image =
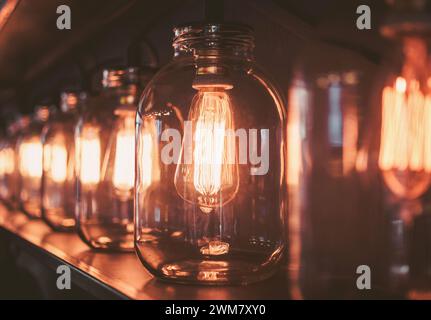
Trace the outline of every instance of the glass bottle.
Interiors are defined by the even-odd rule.
[[[431,164],[431,31],[429,12],[425,8],[431,1],[408,1],[396,0],[381,29],[382,35],[391,40],[393,44],[390,57],[380,70],[379,84],[373,103],[375,111],[369,119],[371,135],[375,138],[369,140],[366,146],[366,171],[369,176],[378,175],[383,193],[382,200],[384,211],[385,226],[382,230],[386,244],[385,251],[382,257],[386,267],[386,286],[390,293],[402,296],[417,285],[423,290],[430,290],[431,268],[431,208],[430,204]]]
[[[57,231],[70,231],[75,229],[76,183],[75,149],[74,130],[78,119],[79,113],[85,101],[86,96],[84,93],[68,92],[63,92],[61,95],[60,107],[61,111],[52,116],[45,127],[42,134],[43,148],[42,202],[42,215],[47,224]]]
[[[11,136],[15,135],[18,128],[17,121],[14,121],[8,125],[6,132],[1,138],[0,147],[0,198],[5,205],[11,207],[11,198],[12,198],[9,178],[13,173],[15,169],[15,152],[14,147],[11,143]]]
[[[42,142],[41,138],[43,129],[49,118],[52,107],[43,105],[37,107],[35,112],[34,117],[27,128],[19,138],[17,145],[19,173],[19,198],[21,210],[32,218],[41,218],[41,188],[42,174],[43,152]]]
[[[374,231],[370,226],[376,205],[372,197],[366,197],[361,187],[361,179],[358,164],[362,144],[364,107],[362,97],[366,92],[359,72],[355,69],[316,73],[315,70],[304,67],[294,75],[289,90],[288,135],[288,154],[289,226],[289,275],[293,299],[311,299],[357,297],[364,292],[357,289],[355,282],[357,277],[356,270],[359,265],[369,265],[373,271],[373,295],[377,292],[373,254],[369,248],[376,244],[372,235]],[[322,64],[321,68],[328,68]]]
[[[285,185],[285,109],[279,93],[256,65],[253,58],[254,38],[252,30],[246,26],[234,24],[194,24],[174,28],[174,60],[158,72],[146,88],[140,101],[137,118],[137,134],[135,208],[135,238],[137,253],[144,265],[155,275],[163,279],[189,283],[218,284],[245,284],[267,278],[275,272],[283,256],[285,245],[283,234],[286,192]]]
[[[15,164],[13,157],[14,153],[12,149],[8,147],[7,142],[7,138],[6,134],[2,133],[0,140],[0,198],[3,203],[7,203],[7,199],[9,198],[9,191],[7,185],[6,175],[13,171],[13,167]]]
[[[30,117],[27,115],[20,115],[9,126],[7,131],[8,131],[2,150],[8,150],[6,154],[8,158],[7,162],[10,169],[4,171],[2,182],[2,199],[10,209],[19,209],[19,195],[20,185],[19,172],[18,159],[17,144],[20,136],[27,128],[30,122]]]
[[[78,202],[76,215],[78,231],[82,239],[92,248],[105,250],[128,251],[133,250],[133,207],[135,136],[135,119],[139,78],[139,68],[125,68],[123,69],[111,69],[103,71],[103,90],[101,96],[89,101],[88,107],[79,120],[76,129],[76,141],[79,161],[78,178]]]

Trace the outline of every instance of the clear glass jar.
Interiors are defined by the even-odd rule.
[[[0,198],[5,205],[11,207],[12,194],[12,190],[10,184],[10,178],[15,170],[15,149],[13,144],[11,144],[11,140],[12,136],[16,135],[18,127],[18,121],[14,121],[7,126],[6,134],[1,138],[0,147]]]
[[[361,186],[360,157],[362,143],[364,106],[362,98],[365,92],[363,82],[358,71],[349,69],[321,73],[305,68],[306,72],[298,72],[293,79],[289,92],[288,135],[288,160],[289,220],[289,276],[293,299],[323,299],[358,298],[363,291],[357,289],[355,282],[357,278],[356,270],[359,265],[368,265],[373,271],[373,295],[377,292],[374,255],[370,248],[378,245],[373,237],[374,229],[372,225],[377,215],[374,195],[365,193]]]
[[[9,169],[5,170],[2,180],[2,199],[10,209],[19,209],[19,195],[20,185],[19,172],[18,159],[17,144],[19,137],[27,128],[30,122],[30,117],[26,115],[18,116],[16,120],[12,122],[7,131],[8,131],[2,150],[7,150],[5,155],[8,159],[7,161]]]
[[[245,284],[267,278],[275,272],[283,256],[285,245],[283,227],[286,207],[285,170],[285,109],[279,93],[255,64],[253,56],[254,39],[252,30],[246,26],[231,24],[196,24],[174,28],[174,60],[159,71],[147,86],[140,101],[137,118],[137,133],[135,211],[135,239],[137,252],[144,265],[155,275],[163,279],[191,283],[216,284]]]
[[[82,239],[92,248],[105,250],[128,251],[133,250],[133,194],[135,175],[134,155],[135,151],[135,121],[139,75],[139,70],[134,68],[104,70],[103,75],[103,90],[101,96],[93,99],[89,99],[88,106],[78,122],[76,129],[76,141],[79,161],[78,178],[78,202],[76,215],[78,231]]]
[[[383,192],[382,201],[385,223],[382,233],[385,239],[386,250],[382,256],[386,269],[386,287],[394,294],[403,294],[417,283],[421,289],[430,289],[431,271],[431,244],[429,236],[431,232],[431,208],[430,204],[431,168],[431,40],[429,33],[431,26],[418,21],[401,24],[399,19],[396,23],[386,24],[382,29],[384,34],[395,39],[394,54],[391,65],[385,65],[381,70],[381,85],[373,103],[375,108],[368,121],[373,139],[369,139],[365,149],[366,161],[366,172],[368,176],[378,176]]]
[[[25,131],[20,136],[17,143],[19,174],[19,199],[21,209],[31,218],[41,218],[41,186],[42,176],[43,150],[41,136],[44,127],[49,118],[52,107],[43,105],[37,107],[33,119]]]
[[[76,186],[76,161],[74,129],[77,123],[79,112],[85,102],[86,95],[83,93],[65,92],[61,94],[60,110],[62,111],[53,115],[48,122],[43,131],[42,137],[43,145],[43,164],[42,187],[42,216],[49,226],[58,231],[73,231],[75,226]]]
[[[7,199],[9,198],[9,189],[7,183],[6,176],[12,171],[15,164],[13,157],[14,155],[13,149],[9,148],[7,142],[7,135],[1,135],[0,142],[0,198],[3,203],[7,203]]]

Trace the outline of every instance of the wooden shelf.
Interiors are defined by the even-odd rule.
[[[22,212],[13,212],[0,205],[0,231],[7,237],[10,242],[31,254],[39,262],[55,276],[57,265],[64,264],[70,266],[72,273],[72,286],[76,285],[97,298],[122,299],[142,299],[146,300],[161,299],[195,299],[199,300],[214,299],[237,299],[241,300],[270,299],[289,299],[289,292],[287,286],[287,282],[282,274],[260,283],[243,287],[239,286],[226,286],[216,287],[181,285],[163,282],[155,278],[143,267],[135,253],[102,253],[92,251],[76,234],[53,232],[42,220],[30,220]]]

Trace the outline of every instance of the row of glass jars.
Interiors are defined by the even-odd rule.
[[[255,64],[253,56],[254,41],[252,29],[241,25],[202,25],[176,27],[173,45],[175,52],[173,61],[161,70],[148,84],[137,108],[138,84],[138,69],[105,70],[103,77],[103,93],[97,97],[87,97],[74,93],[64,93],[61,97],[61,111],[53,112],[47,107],[38,108],[33,119],[12,124],[7,143],[12,166],[1,180],[6,192],[1,196],[10,205],[16,205],[32,218],[42,218],[56,231],[76,230],[84,241],[93,249],[129,251],[135,248],[142,262],[156,276],[181,282],[222,283],[244,284],[267,278],[276,271],[282,260],[285,246],[284,234],[285,200],[285,111],[280,95]]]
[[[91,247],[129,250],[133,249],[133,218],[134,154],[134,128],[138,88],[139,73],[137,68],[104,70],[103,75],[103,91],[100,96],[89,98],[85,93],[65,92],[61,94],[59,110],[52,106],[38,106],[32,118],[23,116],[9,126],[7,139],[3,141],[0,153],[2,167],[0,195],[6,204],[13,208],[20,209],[31,218],[42,218],[56,231],[78,230],[82,237]],[[75,211],[78,216],[75,220]]]
[[[110,70],[104,71],[102,96],[85,99],[78,95],[68,94],[62,95],[62,111],[52,115],[46,125],[47,108],[40,108],[30,125],[25,117],[10,127],[10,136],[0,155],[13,155],[18,161],[6,161],[2,171],[13,177],[0,182],[0,191],[4,199],[20,203],[22,210],[31,216],[42,217],[56,230],[75,229],[89,246],[96,249],[135,250],[145,266],[158,277],[181,282],[244,284],[267,278],[277,271],[289,246],[289,271],[294,287],[307,296],[323,296],[322,291],[357,290],[353,280],[357,265],[377,266],[384,259],[389,265],[383,273],[401,280],[409,272],[405,246],[405,234],[411,227],[411,220],[427,229],[414,215],[426,217],[418,194],[410,197],[418,201],[403,201],[402,210],[395,210],[395,219],[389,214],[387,223],[380,223],[385,219],[387,204],[381,194],[383,181],[395,197],[399,188],[423,195],[429,188],[429,173],[421,167],[405,166],[406,156],[413,165],[429,158],[424,149],[428,129],[427,104],[417,113],[404,116],[419,108],[405,108],[406,85],[401,77],[394,90],[387,90],[374,129],[362,137],[357,88],[358,78],[354,72],[328,74],[308,86],[301,77],[292,80],[288,117],[281,95],[255,63],[253,55],[254,39],[250,27],[230,24],[199,24],[175,28],[173,61],[159,71],[146,86],[137,105],[137,69]],[[384,162],[376,161],[381,156],[399,169],[390,171]],[[422,140],[414,148],[406,148],[416,135]],[[416,89],[412,105],[423,100]],[[383,238],[391,243],[377,252]],[[81,115],[77,110],[85,104],[85,110]],[[405,118],[411,119],[407,128]]]

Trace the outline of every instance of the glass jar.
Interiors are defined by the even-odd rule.
[[[174,28],[174,60],[159,71],[146,88],[140,101],[137,118],[137,133],[135,209],[135,238],[137,253],[144,265],[155,275],[163,279],[191,283],[216,284],[245,284],[267,278],[275,272],[283,256],[285,245],[283,233],[286,194],[285,183],[285,111],[281,97],[273,85],[255,64],[253,56],[254,38],[252,30],[247,26],[232,24],[195,24]]]
[[[9,178],[13,173],[15,169],[15,152],[14,147],[11,143],[11,136],[15,135],[18,128],[17,125],[17,121],[14,121],[7,127],[6,134],[1,137],[0,144],[0,198],[5,205],[10,206],[10,201],[12,197],[11,193],[10,182]]]
[[[60,107],[61,111],[52,116],[45,127],[42,134],[43,148],[42,202],[42,216],[49,226],[58,231],[69,231],[74,230],[75,226],[76,183],[74,129],[78,120],[79,112],[87,96],[83,93],[65,92],[61,94]]]
[[[410,289],[417,285],[422,290],[430,290],[431,270],[431,204],[430,198],[431,172],[431,32],[430,16],[425,11],[417,13],[421,8],[410,7],[414,3],[425,4],[430,2],[403,2],[411,12],[409,16],[395,6],[381,29],[383,35],[393,40],[392,58],[381,68],[377,92],[373,102],[375,111],[369,116],[370,131],[374,138],[369,140],[366,146],[366,171],[369,176],[378,176],[383,191],[382,202],[384,212],[385,226],[382,230],[387,248],[382,256],[386,269],[386,285],[391,293],[403,296]],[[396,1],[399,5],[403,1]]]
[[[19,176],[20,181],[19,190],[19,197],[21,209],[31,218],[41,218],[41,192],[42,170],[43,159],[42,132],[45,125],[49,118],[52,107],[44,105],[37,107],[33,119],[27,128],[19,138],[17,145],[18,154]]]
[[[289,91],[288,136],[288,149],[289,229],[289,275],[293,299],[337,299],[345,297],[356,298],[365,292],[358,289],[355,284],[357,277],[356,270],[361,265],[368,265],[373,273],[373,294],[377,295],[376,272],[373,248],[379,245],[374,236],[375,229],[373,225],[380,208],[375,202],[376,195],[364,191],[361,185],[361,148],[362,144],[364,104],[362,98],[367,93],[358,71],[350,69],[319,73],[304,68],[307,72],[298,72],[293,78]]]
[[[134,164],[135,144],[135,116],[136,112],[139,72],[138,68],[127,68],[123,69],[111,69],[103,71],[103,90],[101,96],[90,100],[87,108],[80,118],[76,130],[76,141],[79,159],[78,182],[78,202],[76,215],[78,231],[82,239],[92,248],[105,250],[128,251],[133,250],[133,194],[135,174]]]
[[[7,165],[8,169],[4,169],[2,181],[2,199],[10,209],[19,209],[19,195],[20,185],[18,159],[17,143],[21,134],[26,130],[30,122],[30,117],[26,115],[16,117],[18,118],[10,124],[8,128],[6,137],[2,148],[3,156],[8,158],[4,161]]]
[[[9,191],[6,178],[6,175],[13,171],[13,167],[15,164],[13,157],[15,153],[14,153],[12,149],[8,147],[7,140],[7,136],[3,133],[0,139],[0,198],[2,202],[6,204],[9,197]]]

